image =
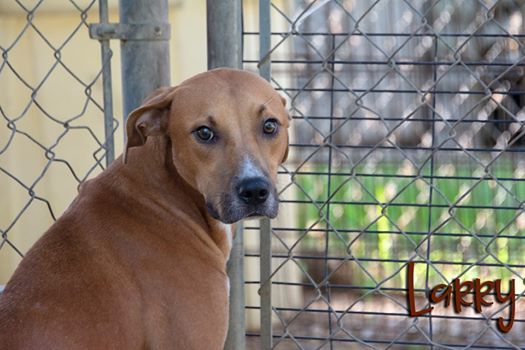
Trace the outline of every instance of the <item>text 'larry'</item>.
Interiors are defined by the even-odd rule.
[[[497,319],[497,327],[501,332],[506,333],[510,331],[514,322],[515,314],[515,280],[511,279],[509,282],[508,294],[502,293],[501,279],[481,282],[479,278],[475,279],[466,281],[455,279],[449,285],[443,284],[438,284],[431,289],[428,296],[429,304],[437,304],[444,301],[444,306],[447,307],[452,303],[455,313],[461,313],[463,307],[473,306],[476,313],[481,313],[483,307],[490,307],[495,301],[501,304],[510,303],[509,318],[506,323],[503,316]],[[407,293],[409,316],[414,317],[430,314],[435,307],[431,306],[417,310],[415,303],[414,272],[414,262],[408,262]],[[492,293],[494,295],[493,299],[489,297]]]

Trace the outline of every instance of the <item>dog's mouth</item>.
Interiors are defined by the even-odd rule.
[[[273,192],[263,204],[255,205],[249,205],[242,203],[238,200],[232,199],[232,196],[225,194],[223,195],[218,203],[206,202],[207,210],[212,217],[226,224],[231,224],[247,218],[254,219],[252,218],[262,217],[275,218],[278,213],[278,203],[277,196]]]

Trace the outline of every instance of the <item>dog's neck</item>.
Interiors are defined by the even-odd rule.
[[[185,181],[174,166],[172,160],[171,141],[166,137],[150,137],[143,146],[129,149],[127,164],[123,163],[122,157],[116,160],[107,171],[111,173],[116,173],[127,178],[138,185],[146,191],[143,195],[164,208],[176,207],[184,212],[194,223],[198,224],[201,228],[196,234],[206,233],[227,260],[230,254],[233,227],[222,223],[211,216],[207,211],[204,196]],[[180,203],[184,203],[184,207],[180,208]]]

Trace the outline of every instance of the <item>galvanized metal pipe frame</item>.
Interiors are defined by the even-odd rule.
[[[146,96],[159,86],[170,86],[169,46],[170,28],[168,20],[168,0],[119,0],[120,22],[116,24],[108,22],[108,5],[107,0],[99,0],[99,6],[100,24],[91,24],[89,30],[91,38],[99,40],[101,44],[103,88],[104,102],[106,164],[109,165],[114,160],[113,113],[111,70],[110,60],[112,56],[108,40],[117,39],[121,41],[121,61],[124,122],[131,111],[139,106]]]
[[[166,0],[142,0],[131,2],[127,0],[120,0],[120,24],[108,24],[107,7],[107,0],[100,0],[100,13],[101,23],[90,28],[91,36],[100,40],[102,47],[102,60],[107,63],[103,75],[109,85],[104,84],[104,90],[111,98],[111,72],[109,64],[109,39],[121,39],[121,47],[123,109],[125,118],[133,109],[137,108],[146,96],[157,87],[170,85],[169,48],[168,44],[169,34],[162,32],[169,30],[168,17],[168,5]],[[242,68],[242,19],[241,0],[213,1],[207,0],[208,49],[208,69],[220,67]],[[242,225],[238,225],[232,246],[232,250],[228,266],[228,273],[231,285],[230,296],[230,326],[225,349],[243,350],[245,346],[244,295],[244,247]],[[112,104],[105,108],[106,130],[108,126],[108,120],[112,122]],[[111,148],[108,152],[108,165],[113,159],[113,140],[111,132]]]
[[[260,225],[260,288],[259,292],[260,296],[260,321],[261,349],[265,350],[273,348],[272,329],[272,302],[271,293],[272,283],[271,279],[272,269],[272,253],[271,238],[272,234],[270,220],[268,219],[262,219]],[[260,61],[258,66],[260,75],[265,79],[271,81],[271,62],[269,53],[271,49],[271,28],[270,5],[270,0],[259,0],[259,30],[260,34],[259,39],[259,57]]]
[[[226,342],[224,348],[226,350],[245,350],[245,304],[244,281],[244,253],[243,226],[240,222],[236,228],[235,236],[233,240],[231,253],[227,266],[227,271],[230,281],[229,327]]]
[[[168,0],[119,0],[120,24],[127,26],[153,26],[154,35],[146,38],[142,37],[134,39],[121,39],[121,59],[123,106],[124,119],[134,109],[138,107],[145,97],[158,87],[170,85],[169,42],[169,36],[161,31],[169,30],[168,15]]]
[[[110,47],[109,39],[100,39],[101,47],[102,71],[103,93],[104,120],[106,159],[106,166],[109,166],[113,161],[115,156],[114,147],[113,113],[112,85],[111,68],[111,60],[112,54]],[[108,8],[107,0],[99,0],[99,15],[101,24],[105,24],[109,23]]]
[[[207,31],[208,69],[220,67],[226,67],[242,69],[242,11],[241,0],[207,0]]]
[[[207,34],[208,70],[220,67],[242,68],[242,11],[241,0],[225,0],[221,1],[207,0]],[[231,350],[245,350],[245,305],[244,282],[244,251],[243,226],[240,222],[237,226],[227,267],[230,285],[229,329],[224,349]]]

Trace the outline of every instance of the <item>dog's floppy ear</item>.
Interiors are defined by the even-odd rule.
[[[148,136],[155,136],[165,134],[169,117],[169,110],[176,87],[161,87],[146,98],[142,105],[130,113],[127,119],[126,126],[127,141],[123,157],[124,163],[126,163],[129,148],[144,145]]]
[[[281,164],[285,162],[287,160],[289,152],[289,147],[288,144],[285,153],[281,162]],[[285,108],[287,104],[287,101],[281,94],[280,97],[282,103]],[[289,113],[288,114],[288,119],[291,120],[291,117]],[[288,139],[287,142],[289,141]]]
[[[279,95],[280,98],[283,105],[284,106],[286,107],[287,103],[287,100],[281,95]]]
[[[281,162],[281,164],[285,162],[287,160],[289,152],[289,146],[287,146],[285,153]]]
[[[287,160],[289,153],[289,134],[287,133],[286,138],[286,148],[285,152],[281,161],[281,165],[282,164]],[[287,132],[288,132],[289,131],[285,131]]]

